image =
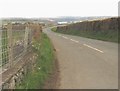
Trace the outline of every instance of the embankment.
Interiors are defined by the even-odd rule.
[[[75,35],[85,37],[96,39],[107,41],[116,42],[118,42],[118,29],[120,25],[120,18],[116,17],[113,18],[104,19],[100,20],[86,21],[85,21],[77,23],[67,25],[63,26],[59,26],[55,29],[57,30],[53,29],[53,30],[60,33]]]
[[[34,66],[34,70],[28,73],[24,80],[21,84],[21,85],[18,86],[17,89],[41,89],[45,87],[45,89],[49,87],[47,87],[43,86],[47,84],[45,83],[52,73],[54,76],[53,71],[55,68],[55,64],[56,66],[55,62],[56,62],[54,51],[54,49],[51,43],[49,38],[48,38],[46,34],[42,33],[40,38],[38,40],[34,40],[33,43],[33,47],[34,53],[36,53],[38,55],[36,61],[35,65]],[[54,87],[50,87],[48,88],[52,88]],[[47,83],[50,84],[52,83]]]

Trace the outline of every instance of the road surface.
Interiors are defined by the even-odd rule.
[[[44,31],[50,38],[57,52],[57,55],[60,68],[60,84],[59,89],[117,89],[118,87],[118,47],[117,43],[105,42],[103,41],[90,39],[76,36],[68,35],[57,33],[52,32],[49,28],[45,28]]]

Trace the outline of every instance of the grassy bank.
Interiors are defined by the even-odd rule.
[[[118,42],[118,32],[116,31],[111,31],[113,30],[109,31],[84,31],[72,30],[64,31],[66,30],[62,31],[64,30],[59,31],[55,28],[53,28],[52,31],[60,33],[74,35],[84,37],[95,39],[100,40],[114,42]]]
[[[22,86],[18,86],[17,89],[41,89],[43,87],[44,83],[49,76],[50,73],[52,73],[54,66],[54,54],[53,47],[51,43],[49,38],[48,38],[46,34],[42,33],[41,38],[38,40],[33,42],[33,48],[34,52],[38,54],[38,57],[36,61],[36,65],[34,71],[28,73],[28,74],[25,78],[22,84],[20,85]]]

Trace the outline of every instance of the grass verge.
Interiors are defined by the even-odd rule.
[[[50,29],[52,30],[52,31],[60,33],[74,35],[88,38],[100,40],[112,42],[116,42],[117,44],[118,40],[118,32],[116,31],[111,31],[113,30],[107,31],[85,31],[71,30],[67,30],[66,31],[64,30],[59,31],[61,30],[58,31],[57,28]]]
[[[36,65],[34,71],[28,73],[23,82],[20,86],[17,87],[17,89],[42,89],[42,88],[44,85],[44,83],[49,76],[50,73],[52,73],[54,66],[54,57],[55,59],[54,54],[54,52],[53,47],[51,43],[49,38],[48,38],[46,34],[42,33],[41,36],[41,38],[40,39],[36,41],[34,40],[33,44],[33,48],[34,52],[38,54],[38,56],[36,60]]]

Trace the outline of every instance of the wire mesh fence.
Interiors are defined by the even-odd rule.
[[[2,69],[2,72],[8,69],[14,65],[26,55],[24,54],[26,54],[31,51],[32,47],[31,49],[32,45],[32,40],[35,34],[36,29],[38,31],[40,31],[40,27],[38,23],[36,28],[36,24],[20,24],[16,23],[14,24],[8,23],[10,24],[7,24],[5,28],[0,29],[0,69]]]
[[[5,30],[6,31],[1,30],[0,33],[1,33],[0,44],[0,51],[1,49],[0,56],[1,54],[0,59],[2,63],[0,66],[4,66],[2,65],[7,64],[8,60],[7,62],[8,58],[8,49],[7,51],[8,47],[7,46],[8,44],[7,39],[8,41],[7,35],[7,31]]]

